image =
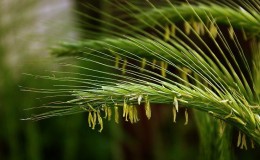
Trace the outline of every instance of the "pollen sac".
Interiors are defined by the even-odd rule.
[[[141,67],[140,71],[143,72],[146,65],[146,59],[144,57],[141,62]]]
[[[161,61],[161,75],[164,77],[166,77],[166,72],[168,65],[166,62]]]
[[[127,60],[125,58],[122,66],[122,74],[124,75],[126,72]]]
[[[218,32],[217,28],[214,24],[213,21],[210,25],[209,30],[210,33],[214,39],[217,37]]]
[[[102,117],[106,119],[108,115],[108,107],[105,105],[103,105],[102,108],[105,113],[105,115],[106,116]]]
[[[135,106],[131,105],[129,107],[129,119],[131,123],[134,123],[134,107]]]
[[[195,32],[199,35],[200,35],[200,27],[198,22],[194,21],[193,20],[192,26]]]
[[[139,95],[138,98],[138,105],[140,105],[142,100],[142,95]]]
[[[119,123],[119,114],[118,107],[116,106],[114,107],[115,117],[115,122],[118,123]]]
[[[107,113],[108,121],[112,120],[111,119],[112,113],[111,107],[107,107]]]
[[[91,112],[89,110],[88,121],[89,127],[93,126],[92,125],[93,118]]]
[[[186,108],[185,110],[185,121],[184,125],[188,125],[188,112]]]
[[[154,59],[153,58],[152,69],[155,69],[155,64],[156,66],[157,61],[158,60]]]
[[[123,112],[123,117],[125,117],[125,121],[129,121],[128,120],[129,106],[127,104],[125,100],[124,99]]]
[[[115,68],[119,68],[119,62],[121,58],[119,58],[121,57],[117,55],[116,57],[115,55]]]
[[[100,126],[99,132],[101,132],[103,129],[103,121],[100,115],[100,111],[97,112],[98,122]]]
[[[139,121],[138,114],[138,112],[137,107],[134,107],[133,114],[134,118],[133,116],[133,122],[135,123]]]
[[[173,24],[171,26],[171,35],[173,38],[176,34],[176,26],[177,25]]]
[[[178,102],[177,97],[174,97],[174,103],[177,113],[178,111],[179,106],[178,108]]]
[[[164,40],[167,41],[170,39],[171,32],[169,27],[168,24],[165,28]]]
[[[239,147],[241,143],[241,132],[239,130],[239,133],[237,143],[237,147]]]
[[[187,35],[189,35],[191,30],[191,26],[190,26],[189,22],[185,21],[184,24],[184,30]]]
[[[150,101],[148,99],[148,95],[145,99],[145,112],[148,119],[152,118],[151,117],[151,112]]]
[[[243,38],[244,40],[248,40],[248,38],[246,33],[244,29],[245,28],[242,28],[242,32]]]
[[[176,114],[177,116],[176,107],[174,105],[172,109],[173,115],[173,122],[176,123]]]
[[[233,40],[234,40],[234,35],[235,33],[233,27],[231,25],[231,28],[230,26],[228,30],[230,38]]]
[[[247,151],[246,137],[244,133],[242,137],[242,142],[240,148],[241,150],[242,148],[243,150],[244,146]]]
[[[251,148],[254,149],[255,147],[254,142],[255,141],[251,140]]]
[[[95,129],[96,122],[97,118],[97,116],[95,112],[93,112],[92,126],[92,129]]]

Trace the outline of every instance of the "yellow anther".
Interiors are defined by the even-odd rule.
[[[141,67],[140,71],[143,72],[146,65],[146,60],[147,59],[143,58],[141,63]]]
[[[122,74],[124,75],[126,73],[126,69],[127,61],[128,60],[124,59],[124,62],[122,66]]]
[[[239,133],[237,143],[237,147],[239,147],[241,143],[241,132],[239,130]]]
[[[199,23],[200,33],[202,35],[206,34],[205,33],[204,23],[203,25],[203,23]]]
[[[164,40],[167,41],[170,39],[170,32],[171,34],[169,26],[167,25],[165,28]]]
[[[173,122],[176,123],[176,113],[177,115],[176,111],[176,107],[174,105],[172,109],[173,115]]]
[[[126,117],[126,122],[127,120],[128,110],[128,106],[125,100],[124,99],[123,110],[123,117]]]
[[[108,114],[108,107],[105,105],[103,105],[103,107],[105,114],[104,118],[107,118]]]
[[[228,30],[230,38],[233,40],[234,40],[234,35],[235,33],[233,27],[231,25],[231,28],[230,26]]]
[[[93,126],[92,125],[93,118],[91,112],[92,111],[89,111],[88,120],[89,127]]]
[[[142,100],[142,95],[139,95],[138,98],[138,105],[140,105]]]
[[[178,108],[178,102],[177,97],[174,97],[174,103],[177,113],[178,111],[179,106]]]
[[[171,26],[171,35],[173,38],[176,34],[176,26],[177,25],[173,24]]]
[[[152,69],[155,69],[155,64],[156,66],[157,61],[158,60],[154,59],[153,58]]]
[[[119,68],[119,60],[121,59],[120,56],[116,55],[118,56],[115,56],[115,68]]]
[[[185,111],[185,121],[184,125],[187,125],[188,123],[188,112],[186,108]]]
[[[115,115],[115,122],[118,123],[119,123],[119,114],[118,107],[116,106],[114,107]]]
[[[191,27],[189,23],[190,22],[185,21],[184,24],[184,30],[187,35],[191,34],[190,33]]]
[[[200,27],[198,22],[194,21],[192,22],[194,23],[192,23],[194,31],[199,35],[200,35]]]
[[[209,31],[213,38],[215,39],[217,37],[218,31],[216,27],[213,22],[210,24],[210,26]]]
[[[152,118],[151,117],[151,110],[150,101],[148,99],[148,95],[145,99],[145,112],[148,119]]]
[[[97,117],[96,112],[93,112],[92,125],[92,129],[95,129],[96,121]]]
[[[107,112],[108,116],[108,121],[112,120],[111,119],[112,113],[111,107],[107,107],[107,110],[108,114]]]
[[[132,124],[134,121],[134,108],[131,104],[129,107],[129,119]]]
[[[137,107],[134,107],[133,110],[133,122],[135,123],[139,121],[138,114],[138,112]]]
[[[242,33],[244,40],[248,40],[248,38],[246,32],[245,33],[244,28],[242,28]]]
[[[242,142],[240,148],[241,150],[242,148],[243,150],[244,146],[247,151],[246,137],[244,133],[242,137]]]
[[[251,148],[254,149],[255,148],[254,143],[254,142],[251,138]]]
[[[100,126],[100,129],[99,131],[100,133],[103,129],[103,121],[100,115],[100,112],[99,111],[97,112],[98,122]]]
[[[166,77],[166,72],[168,65],[166,62],[161,61],[161,75],[164,77]]]

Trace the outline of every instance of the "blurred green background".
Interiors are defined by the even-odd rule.
[[[18,160],[22,159],[29,160],[52,159],[111,159],[116,160],[127,159],[148,159],[152,160],[167,159],[197,159],[199,150],[198,144],[199,142],[194,120],[192,120],[192,114],[190,114],[190,121],[188,126],[184,126],[184,110],[179,115],[177,124],[172,123],[171,107],[165,106],[153,106],[152,116],[151,120],[147,121],[144,113],[140,112],[140,122],[134,125],[121,121],[119,125],[112,122],[105,122],[104,129],[101,133],[88,127],[87,120],[87,114],[81,114],[63,117],[58,117],[36,122],[30,121],[21,121],[32,112],[23,109],[39,106],[46,103],[41,94],[21,91],[21,86],[40,88],[49,88],[53,85],[48,81],[38,78],[34,78],[23,75],[23,73],[28,73],[38,75],[49,75],[51,70],[66,70],[58,65],[59,59],[50,56],[47,49],[59,40],[72,41],[84,37],[78,29],[80,26],[75,23],[78,19],[83,20],[88,20],[81,17],[77,17],[73,10],[80,10],[83,12],[89,12],[79,4],[87,1],[58,0],[47,0],[43,1],[29,0],[25,1],[9,0],[4,0],[0,2],[0,117],[0,160]],[[259,156],[259,147],[255,150],[246,151],[235,148],[236,137],[233,137],[234,149],[237,159],[253,159]],[[89,2],[102,9],[107,10],[100,1]],[[87,13],[97,16],[96,13]]]

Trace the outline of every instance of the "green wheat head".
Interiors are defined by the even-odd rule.
[[[111,13],[99,11],[103,18],[102,20],[80,13],[87,18],[97,21],[100,25],[97,33],[92,29],[96,26],[84,22],[90,29],[81,32],[87,35],[89,39],[72,42],[63,42],[52,48],[51,53],[57,56],[66,56],[76,60],[81,64],[66,63],[61,66],[77,69],[81,72],[67,72],[53,71],[54,76],[36,76],[56,82],[65,83],[64,85],[60,85],[55,89],[37,89],[29,88],[25,90],[49,94],[59,98],[64,97],[69,100],[54,102],[41,107],[45,109],[49,107],[49,111],[27,118],[33,120],[38,120],[57,116],[61,116],[84,112],[88,112],[88,122],[90,127],[94,129],[99,124],[99,131],[103,131],[103,119],[113,120],[118,124],[120,115],[127,121],[134,123],[139,121],[138,112],[139,108],[143,108],[148,119],[152,117],[151,106],[155,104],[168,104],[172,105],[173,122],[176,122],[176,117],[180,107],[186,108],[185,112],[186,124],[188,124],[188,114],[187,109],[192,108],[214,117],[234,126],[239,130],[238,146],[246,147],[245,135],[260,145],[260,79],[259,68],[260,46],[259,40],[260,32],[260,1],[249,1],[238,3],[232,1],[209,3],[174,3],[167,0],[160,6],[148,1],[144,2],[140,5],[126,1],[122,3],[107,1],[103,2],[121,11],[123,16],[116,17]],[[237,34],[241,33],[243,40],[252,43],[250,49],[243,50]],[[85,5],[88,9],[96,11],[98,9],[92,6]],[[254,55],[250,62],[246,56],[250,54]],[[129,21],[123,19],[126,15],[130,17]],[[66,85],[67,82],[72,82],[77,85]],[[90,65],[81,65],[92,63],[94,67]],[[231,50],[231,44],[235,48]]]

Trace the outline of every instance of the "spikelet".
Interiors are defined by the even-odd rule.
[[[146,59],[144,57],[141,62],[141,67],[140,71],[143,72],[146,65]]]
[[[95,114],[97,114],[98,122],[100,126],[99,132],[101,132],[103,129],[103,121],[100,115],[100,111],[99,111]]]
[[[148,119],[152,118],[151,117],[151,112],[150,101],[148,100],[148,96],[146,96],[145,99],[145,112]]]
[[[185,121],[184,125],[187,125],[188,123],[188,112],[186,108],[185,111]]]
[[[170,29],[168,25],[166,25],[165,29],[164,40],[167,41],[170,39],[170,35],[171,33]]]
[[[114,107],[115,117],[115,123],[119,123],[119,114],[118,107],[116,106]]]
[[[125,58],[122,66],[122,74],[124,75],[126,73],[126,69],[127,61]]]
[[[189,35],[191,30],[191,26],[190,26],[189,22],[185,21],[184,24],[184,30],[187,35]]]

